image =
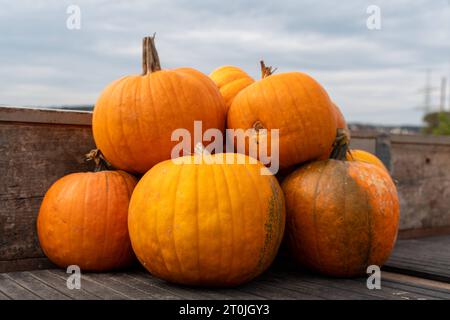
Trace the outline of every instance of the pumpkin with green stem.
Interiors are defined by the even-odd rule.
[[[368,266],[373,265],[382,266],[389,256],[395,244],[399,221],[399,203],[395,185],[386,171],[374,165],[359,161],[346,161],[348,142],[343,130],[340,130],[330,159],[308,163],[287,177],[283,182],[282,187],[286,197],[287,219],[286,238],[291,254],[300,265],[314,271],[332,276],[347,277],[364,275]]]

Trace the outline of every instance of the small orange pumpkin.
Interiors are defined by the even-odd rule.
[[[75,173],[67,175],[54,183],[45,194],[37,219],[37,230],[41,247],[46,256],[54,263],[60,267],[65,268],[70,265],[78,265],[82,271],[104,271],[123,268],[129,266],[136,259],[132,250],[127,227],[128,206],[132,191],[137,179],[123,171],[108,171]]]
[[[327,152],[332,144],[336,133],[336,126],[335,115],[332,103],[323,87],[311,77],[303,73],[297,72],[292,72],[273,74],[270,68],[263,69],[263,79],[257,81],[243,89],[234,99],[228,111],[227,124],[228,128],[245,130],[253,128],[257,132],[261,129],[268,129],[266,140],[273,144],[278,144],[279,150],[279,160],[280,168],[286,168],[310,160],[316,159]],[[279,139],[272,138],[270,129],[279,129]],[[256,144],[252,149],[257,149],[259,142],[257,138],[249,140]]]
[[[360,161],[372,164],[377,166],[388,172],[388,170],[380,159],[374,155],[366,151],[357,149],[350,149],[346,156],[346,160],[349,161]]]
[[[244,71],[240,68],[233,66],[223,66],[214,70],[209,76],[217,85],[225,101],[228,110],[232,102],[237,94],[245,88],[254,82],[254,79],[251,77]]]
[[[97,147],[101,149],[108,161],[117,168],[135,173],[144,173],[158,162],[171,158],[171,151],[178,141],[171,141],[171,135],[175,129],[184,128],[191,132],[191,152],[194,151],[194,120],[202,121],[202,135],[207,129],[214,128],[224,131],[225,127],[226,107],[223,99],[217,87],[209,77],[196,70],[189,68],[182,68],[170,70],[161,70],[160,64],[153,37],[145,37],[143,46],[144,52],[143,67],[144,71],[142,75],[127,76],[115,81],[105,88],[96,103],[93,115],[93,133]]]
[[[285,219],[284,197],[278,182],[262,164],[256,161],[252,164],[246,155],[229,153],[227,154],[203,155],[209,159],[203,158],[199,155],[189,156],[163,162],[155,166],[142,177],[133,193],[130,204],[129,223],[129,231],[133,248],[142,265],[155,276],[176,283],[201,286],[233,286],[249,281],[267,269],[275,257],[283,235]]]
[[[347,277],[364,275],[369,265],[382,265],[388,259],[396,240],[399,218],[399,203],[396,188],[388,173],[376,166],[359,161],[345,161],[330,159],[310,163],[302,167],[286,178],[282,185],[286,200],[287,216],[286,238],[292,255],[302,266],[327,275]]]

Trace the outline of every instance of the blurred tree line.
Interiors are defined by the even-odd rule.
[[[450,112],[440,111],[442,112],[436,112],[430,113],[425,115],[423,120],[427,125],[423,128],[423,132],[427,134],[440,135],[450,135]]]

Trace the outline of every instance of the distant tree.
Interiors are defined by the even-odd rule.
[[[450,135],[450,112],[433,112],[435,113],[430,113],[424,116],[424,121],[428,124],[423,128],[423,132],[427,134],[440,135]]]

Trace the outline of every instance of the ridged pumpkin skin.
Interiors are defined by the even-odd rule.
[[[346,129],[348,132],[349,130],[346,121],[340,109],[336,104],[332,103],[334,108],[335,119],[337,128]]]
[[[327,152],[332,144],[336,135],[336,126],[333,107],[326,91],[312,78],[305,74],[297,72],[290,72],[271,75],[250,85],[239,93],[235,98],[228,112],[227,123],[229,128],[245,130],[256,127],[268,129],[279,129],[279,142],[272,138],[269,131],[267,140],[272,143],[279,143],[279,160],[280,168],[284,168],[310,160],[316,159]]]
[[[93,132],[96,145],[116,168],[136,173],[144,173],[154,165],[159,162],[170,159],[172,149],[179,141],[171,141],[171,135],[174,130],[180,128],[188,129],[191,133],[192,141],[191,145],[194,146],[194,120],[202,121],[202,128],[203,132],[210,128],[216,128],[223,131],[225,127],[226,115],[226,109],[223,98],[212,80],[200,72],[190,68],[180,68],[172,70],[161,70],[144,75],[128,76],[121,78],[106,87],[96,102],[93,115]]]
[[[41,247],[47,257],[58,266],[64,268],[70,265],[78,265],[82,271],[104,271],[123,268],[129,266],[135,260],[130,241],[127,226],[128,206],[132,191],[136,183],[136,179],[123,171],[103,171],[94,173],[76,173],[65,176],[54,183],[47,192],[41,205],[37,221],[37,229]]]
[[[225,101],[227,109],[231,106],[232,102],[237,94],[245,88],[254,82],[254,79],[251,77],[244,71],[240,68],[233,66],[223,66],[214,70],[209,76],[215,83],[218,87]]]
[[[243,155],[229,153],[229,158],[247,160],[247,164],[176,164],[170,160],[158,164],[145,174],[136,187],[130,203],[129,222],[129,229],[132,245],[136,255],[145,268],[154,275],[171,282],[188,285],[222,287],[234,286],[249,281],[267,269],[275,257],[283,235],[285,222],[285,210],[283,193],[274,176],[260,174],[260,170],[268,170],[261,164],[248,164],[248,157]],[[176,160],[189,161],[199,156],[187,156]],[[210,156],[216,159],[224,154]]]
[[[375,165],[384,170],[388,173],[388,170],[380,159],[374,155],[366,151],[357,149],[353,149],[347,153],[346,158],[349,161],[360,161]]]
[[[334,103],[332,103],[334,116],[336,124],[337,129],[345,129],[347,134],[350,140],[350,131],[347,124],[345,119],[339,107]],[[329,159],[331,152],[333,148],[333,145],[330,145],[329,149],[321,156],[316,160],[324,160]]]
[[[399,204],[395,186],[388,174],[384,170],[363,162],[327,160],[310,163],[296,171],[285,180],[282,185],[286,200],[287,216],[286,238],[293,257],[303,266],[317,272],[332,276],[347,277],[364,275],[369,265],[382,265],[388,258],[393,248],[396,238],[399,220]]]

